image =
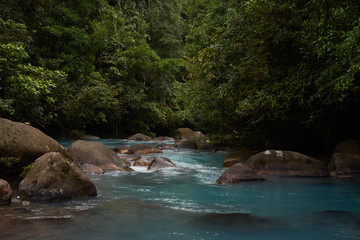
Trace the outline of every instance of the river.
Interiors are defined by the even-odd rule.
[[[126,240],[167,239],[191,240],[262,239],[285,239],[289,240],[302,239],[360,239],[360,180],[341,180],[333,178],[293,178],[271,177],[262,182],[249,182],[233,185],[216,185],[215,182],[223,171],[222,162],[226,153],[215,153],[192,150],[165,150],[163,154],[156,154],[168,158],[181,168],[158,171],[147,171],[145,167],[135,167],[133,173],[109,172],[102,175],[88,175],[98,189],[98,197],[51,203],[33,203],[24,206],[15,198],[11,206],[0,208],[0,240],[28,239],[46,239],[57,240],[70,239],[103,240],[122,239]],[[110,147],[122,144],[135,144],[122,140],[99,140]],[[71,142],[61,142],[66,148]]]

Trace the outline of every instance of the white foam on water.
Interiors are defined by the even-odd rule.
[[[154,171],[151,170],[147,170],[147,167],[145,166],[132,166],[131,168],[136,172],[150,173]]]
[[[70,219],[74,217],[71,215],[65,215],[63,216],[40,216],[26,217],[23,219],[28,220],[43,220],[58,219]]]

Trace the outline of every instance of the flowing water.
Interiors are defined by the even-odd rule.
[[[106,240],[117,239],[131,240],[154,239],[224,240],[233,239],[360,239],[360,180],[340,180],[332,178],[280,178],[272,177],[263,182],[247,182],[235,185],[221,186],[214,184],[223,171],[222,164],[225,153],[212,153],[189,150],[167,151],[161,154],[182,168],[157,171],[147,171],[145,167],[135,167],[133,173],[109,172],[103,175],[89,175],[98,189],[98,197],[54,203],[32,203],[26,206],[14,200],[11,206],[0,208],[0,239],[55,239],[102,239]],[[131,144],[121,140],[100,140],[111,148],[120,144]],[[68,146],[69,142],[62,142],[63,146]]]

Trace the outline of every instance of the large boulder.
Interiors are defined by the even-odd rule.
[[[189,128],[178,128],[173,133],[175,141],[175,147],[182,148],[188,148],[193,149],[202,148],[206,148],[207,140],[206,142],[205,135],[199,131],[194,131]]]
[[[241,149],[231,153],[225,157],[223,163],[223,167],[230,167],[237,163],[244,163],[253,155],[251,151],[246,149]]]
[[[59,152],[67,155],[66,150],[56,141],[39,130],[33,127],[23,123],[15,122],[2,118],[0,118],[0,158],[7,159],[13,158],[17,160],[12,163],[11,169],[12,175],[18,176],[22,171],[23,167],[25,167],[36,160],[39,157],[48,152]],[[1,166],[1,160],[0,162],[0,176],[4,176],[7,175],[4,171],[5,168]]]
[[[21,182],[19,186],[19,191],[20,195],[23,200],[47,201],[56,200],[73,199],[97,195],[97,191],[95,186],[92,182],[79,167],[79,166],[61,153],[52,152],[43,155],[34,162],[26,176]]]
[[[173,168],[178,167],[175,164],[170,161],[170,159],[163,157],[157,157],[153,158],[150,164],[149,164],[147,169],[150,170],[156,170],[166,168]]]
[[[334,153],[344,153],[351,154],[360,155],[360,140],[348,140],[346,141],[338,143],[334,150]]]
[[[359,173],[360,171],[360,155],[355,154],[339,153],[340,152],[336,153],[332,156],[331,161],[329,165],[329,170],[336,170],[337,175],[341,175],[349,173]]]
[[[133,154],[141,155],[144,154],[158,153],[162,153],[162,151],[160,149],[153,147],[150,145],[146,143],[141,143],[143,144],[137,144],[130,146],[128,153]]]
[[[88,164],[92,164],[104,170],[116,170],[129,172],[133,170],[124,162],[118,161],[118,157],[116,153],[111,149],[105,145],[99,142],[78,140],[73,143],[69,146],[68,151],[71,157],[76,163],[80,165],[88,163]]]
[[[330,171],[336,171],[337,175],[341,176],[344,174],[352,173],[356,173],[360,172],[360,140],[350,140],[339,143],[336,147],[335,147],[333,156],[332,157],[328,167]]]
[[[229,184],[241,182],[246,181],[260,181],[265,180],[264,178],[256,174],[256,172],[252,169],[245,165],[241,163],[237,163],[226,170],[216,182],[218,184]]]
[[[6,205],[10,205],[11,204],[12,194],[12,190],[10,184],[6,181],[2,179],[0,179],[0,206]]]
[[[272,150],[268,150],[257,154],[251,157],[246,161],[246,165],[254,170],[257,174],[262,175],[292,176],[314,177],[318,177],[329,176],[329,173],[325,164],[319,160],[311,158],[307,156],[297,152],[288,151]]]
[[[175,140],[187,139],[191,137],[192,135],[193,137],[194,131],[192,129],[188,128],[179,128],[174,131],[173,136]]]
[[[132,135],[132,136],[128,138],[128,140],[137,141],[150,141],[152,138],[149,136],[139,133],[138,133],[134,135]]]

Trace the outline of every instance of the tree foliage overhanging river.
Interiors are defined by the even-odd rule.
[[[360,2],[355,0],[333,1],[298,0],[294,1],[264,0],[159,0],[153,1],[81,0],[65,1],[61,0],[39,1],[22,0],[18,1],[0,1],[0,116],[17,121],[28,122],[53,136],[74,136],[84,131],[105,137],[122,137],[138,132],[150,135],[169,135],[175,128],[186,125],[213,136],[215,142],[258,149],[271,148],[289,149],[310,154],[330,153],[337,142],[358,137],[360,133],[359,120],[360,33],[359,28]]]

